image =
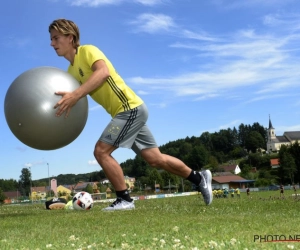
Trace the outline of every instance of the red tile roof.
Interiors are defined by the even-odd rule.
[[[47,190],[48,189],[44,186],[39,186],[41,187],[33,187],[31,188],[31,192],[46,192]]]
[[[231,172],[216,172],[215,171],[214,176],[226,176],[231,175],[229,176],[235,175]]]
[[[281,165],[279,163],[279,159],[277,158],[275,159],[270,159],[270,162],[271,166],[277,165]]]
[[[11,191],[7,192],[3,192],[5,196],[6,197],[12,199],[12,198],[16,198],[21,196],[21,193],[18,191]]]
[[[218,183],[228,183],[232,181],[245,181],[245,179],[237,175],[229,175],[225,176],[218,176],[212,177],[212,180]]]
[[[222,170],[223,168],[225,172],[235,171],[235,170],[237,166],[237,165],[238,164],[234,165],[221,166]]]

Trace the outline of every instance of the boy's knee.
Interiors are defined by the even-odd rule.
[[[95,146],[94,151],[94,155],[97,160],[101,160],[103,158],[107,156],[110,156],[111,154],[115,149],[115,147],[111,145],[106,144],[102,142],[98,142]]]

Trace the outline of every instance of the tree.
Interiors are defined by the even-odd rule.
[[[90,182],[99,182],[101,179],[100,171],[96,171],[98,172],[92,172],[90,176]]]
[[[180,181],[179,182],[179,177],[166,171],[163,171],[161,174],[161,176],[163,180],[163,186],[169,185],[169,183],[172,185],[178,185]]]
[[[202,133],[199,139],[202,144],[204,145],[207,150],[211,152],[212,150],[213,152],[213,145],[211,135],[209,132],[206,132]]]
[[[209,153],[203,145],[198,145],[200,146],[195,146],[185,159],[185,161],[189,167],[195,170],[199,170],[201,169],[208,164],[209,160]]]
[[[251,131],[255,131],[259,133],[262,137],[264,140],[263,147],[260,147],[266,149],[267,137],[267,128],[265,128],[258,123],[256,122],[257,123],[253,123],[253,125],[251,127]]]
[[[137,178],[142,176],[146,176],[146,173],[149,168],[147,165],[147,164],[143,158],[139,155],[137,155],[134,160],[127,160],[126,162],[130,164],[131,171],[129,172],[128,170],[127,175],[136,177]],[[124,165],[122,163],[121,166],[123,170]],[[126,167],[128,168],[129,166],[127,165]]]
[[[264,169],[263,169],[259,171],[258,176],[259,179],[256,181],[256,185],[259,186],[267,186],[271,184],[273,184],[277,182],[276,180],[276,176],[272,175],[271,172]]]
[[[291,154],[287,152],[285,152],[281,155],[280,162],[280,168],[284,169],[283,170],[284,176],[288,176],[290,180],[290,184],[293,184],[294,182],[294,176],[297,170],[296,166],[295,161]],[[282,179],[284,178],[283,176]]]
[[[248,155],[248,158],[247,163],[252,167],[256,167],[254,168],[260,169],[262,161],[263,161],[263,157],[258,153],[252,153]]]
[[[163,185],[163,180],[157,169],[153,168],[149,171],[148,180],[148,184],[151,188],[151,189],[155,190],[155,184],[159,184],[161,188]]]
[[[243,157],[245,157],[247,154],[245,150],[241,147],[240,146],[236,146],[231,152],[230,150],[229,156],[230,154],[230,158],[237,159]]]
[[[141,190],[144,190],[147,185],[151,185],[151,181],[150,183],[149,178],[148,176],[141,176],[138,180]]]
[[[31,184],[31,173],[28,168],[23,168],[21,171],[21,173],[19,181],[21,192],[21,194],[25,196],[29,196],[30,192]]]
[[[218,166],[219,164],[217,158],[213,156],[211,156],[209,157],[209,161],[208,168],[210,169],[214,172],[216,172],[218,170]]]
[[[231,129],[223,130],[225,129],[221,130],[218,133],[216,132],[212,134],[211,138],[213,145],[215,151],[220,151],[226,154],[228,154],[234,147],[236,143],[235,141],[235,137],[233,134],[232,130]]]
[[[3,204],[6,197],[5,197],[4,193],[0,187],[0,204]]]
[[[85,189],[84,191],[89,192],[87,193],[93,194],[93,188],[91,184],[88,184]]]
[[[18,188],[18,182],[16,180],[10,179],[8,180],[0,179],[0,187],[1,187],[3,192],[11,191],[19,189]]]
[[[251,153],[255,153],[258,148],[265,148],[265,144],[264,139],[260,133],[255,131],[250,131],[246,139],[245,140],[245,146],[247,150],[253,152]]]
[[[242,124],[240,124],[238,134],[238,143],[243,149],[245,146],[245,142],[248,135],[250,131],[250,126],[246,125],[245,126],[242,122]]]
[[[186,142],[182,143],[179,147],[179,154],[181,158],[182,159],[191,152],[193,148],[192,144]]]
[[[241,168],[241,172],[240,176],[243,177],[247,176],[251,171],[252,168],[251,165],[247,164],[247,161],[244,160],[239,163],[240,170]]]
[[[296,142],[292,144],[289,151],[290,153],[293,157],[294,158],[297,171],[297,175],[295,177],[295,183],[300,183],[300,156],[299,158],[300,154],[300,146],[298,141],[296,141]]]

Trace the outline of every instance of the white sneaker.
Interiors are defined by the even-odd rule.
[[[213,199],[212,190],[211,182],[212,180],[212,176],[210,170],[205,170],[200,172],[199,172],[202,178],[200,185],[199,184],[199,189],[203,197],[204,201],[207,204],[205,205],[210,205]]]
[[[127,201],[121,198],[117,197],[117,199],[109,206],[101,210],[104,211],[109,211],[124,210],[128,210],[135,209],[134,200],[133,200],[130,202]]]

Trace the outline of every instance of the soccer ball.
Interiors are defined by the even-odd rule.
[[[82,191],[77,193],[76,193],[74,197],[73,198],[73,208],[77,210],[88,210],[92,208],[93,206],[93,199],[91,195],[87,192]]]

